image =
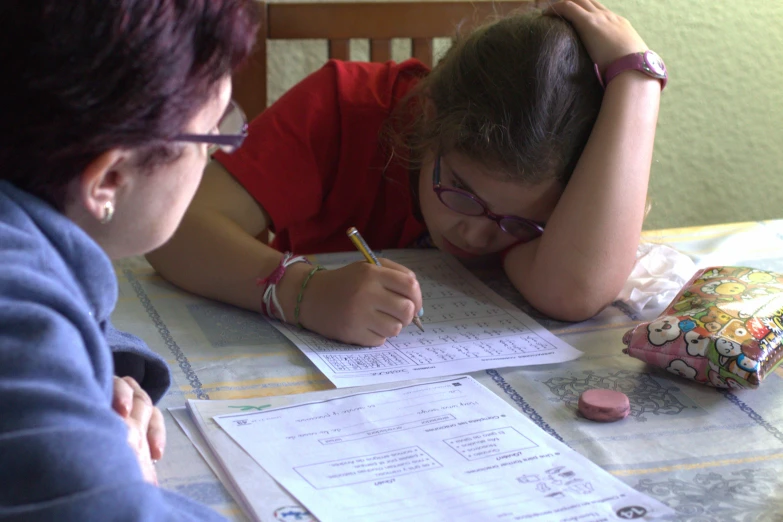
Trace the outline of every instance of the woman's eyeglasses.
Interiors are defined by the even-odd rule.
[[[543,233],[544,227],[534,221],[516,216],[500,215],[492,213],[481,199],[474,195],[462,189],[442,187],[440,183],[440,173],[441,157],[437,156],[435,161],[433,177],[433,190],[444,205],[451,210],[464,215],[479,217],[486,217],[493,221],[505,232],[517,238],[522,242],[528,242],[538,237]]]
[[[241,146],[247,135],[248,129],[247,119],[244,113],[235,101],[231,100],[228,105],[226,111],[217,126],[218,134],[181,134],[175,137],[174,141],[197,143],[205,143],[209,144],[209,155],[218,150],[229,153],[233,152]]]

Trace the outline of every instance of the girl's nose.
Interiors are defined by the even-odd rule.
[[[467,247],[473,250],[479,251],[486,250],[494,241],[499,231],[498,226],[492,221],[484,217],[479,217],[465,219],[463,223],[462,237]]]

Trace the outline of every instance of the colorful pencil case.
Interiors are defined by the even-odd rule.
[[[783,275],[746,267],[721,267],[699,270],[677,295],[667,309],[654,321],[641,323],[623,336],[624,353],[670,372],[704,384],[722,388],[757,388],[764,377],[779,365],[783,357]]]

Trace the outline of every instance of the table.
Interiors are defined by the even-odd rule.
[[[533,420],[536,424],[633,487],[675,507],[680,521],[783,521],[783,400],[783,369],[767,377],[758,390],[724,391],[698,385],[649,367],[622,353],[622,334],[639,322],[639,317],[618,302],[590,321],[570,325],[540,317],[540,323],[585,354],[578,360],[563,364],[476,372],[471,375]],[[142,257],[115,262],[121,292],[113,320],[117,327],[140,336],[172,366],[173,386],[161,402],[161,409],[182,406],[187,398],[230,399],[301,393],[334,387],[301,353],[259,315],[189,295],[162,280]],[[669,245],[689,255],[699,267],[723,264],[748,266],[783,272],[783,220],[777,220],[644,232],[643,241]],[[158,465],[160,485],[209,505],[231,519],[244,521],[245,517],[170,415],[166,413],[169,440],[165,457]],[[576,417],[576,401],[582,390],[593,387],[620,389],[630,397],[632,414],[619,424],[598,424]],[[531,312],[504,278],[478,269],[476,274],[507,299]]]

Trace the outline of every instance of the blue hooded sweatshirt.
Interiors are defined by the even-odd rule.
[[[101,248],[80,228],[48,204],[6,182],[0,180],[0,519],[90,522],[94,520],[139,521],[185,520],[192,521],[223,520],[216,512],[180,496],[144,482],[135,454],[127,444],[127,427],[111,406],[114,374],[134,376],[156,402],[167,390],[170,377],[166,363],[136,337],[116,331],[108,321],[119,294],[112,264]]]

